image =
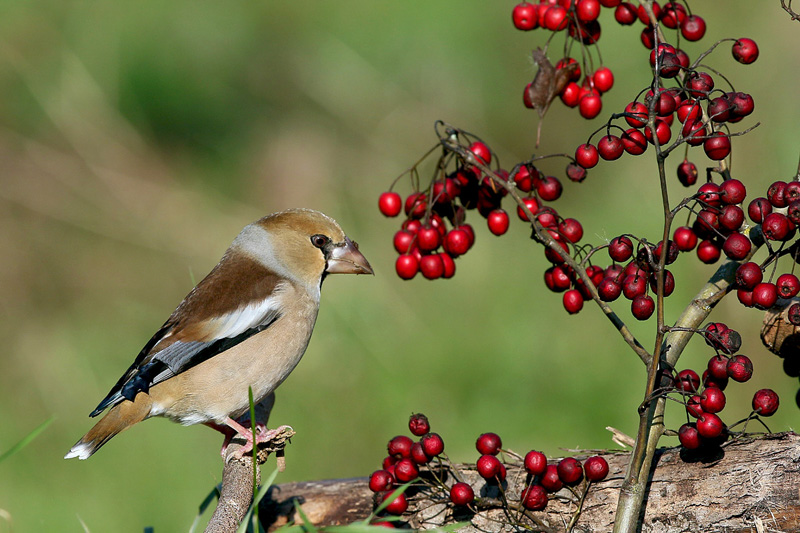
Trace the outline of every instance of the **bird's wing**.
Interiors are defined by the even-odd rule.
[[[95,416],[107,408],[126,399],[133,400],[139,391],[148,392],[149,388],[209,359],[269,327],[282,314],[281,295],[283,285],[288,282],[256,262],[245,258],[236,259],[238,266],[227,255],[214,269],[223,271],[214,276],[209,275],[195,287],[140,352],[134,362],[90,416]],[[226,276],[224,272],[235,268],[238,275]]]

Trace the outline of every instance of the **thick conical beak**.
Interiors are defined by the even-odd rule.
[[[333,248],[330,253],[328,258],[326,272],[330,273],[369,274],[374,274],[374,273],[368,261],[358,249],[358,245],[346,237],[344,243]]]

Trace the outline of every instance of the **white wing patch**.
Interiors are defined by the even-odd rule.
[[[272,296],[259,302],[249,304],[233,311],[212,319],[207,322],[206,330],[211,340],[236,337],[248,330],[259,326],[281,313],[282,309],[280,302],[280,285],[274,292]]]

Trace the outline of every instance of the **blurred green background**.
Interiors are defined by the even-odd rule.
[[[61,2],[33,0],[0,3],[0,283],[4,353],[0,367],[0,453],[49,417],[57,419],[30,447],[0,465],[0,531],[84,531],[187,531],[202,499],[220,479],[219,435],[203,427],[182,428],[162,420],[148,421],[112,441],[88,462],[64,461],[61,456],[92,425],[87,416],[186,292],[210,269],[242,226],[265,214],[292,206],[315,207],[335,217],[373,263],[376,277],[337,277],[326,283],[317,329],[304,361],[280,389],[271,424],[292,424],[297,431],[280,481],[365,476],[380,465],[388,438],[405,431],[409,413],[425,411],[455,461],[475,460],[474,440],[481,432],[498,431],[507,447],[522,452],[535,447],[556,456],[562,448],[613,448],[606,425],[634,434],[643,388],[644,369],[600,313],[591,308],[569,317],[541,281],[546,262],[518,220],[504,239],[491,236],[478,215],[470,215],[478,234],[475,248],[460,260],[453,280],[403,282],[394,275],[392,237],[399,224],[377,213],[377,196],[435,142],[432,123],[441,118],[484,137],[508,168],[533,153],[537,116],[521,104],[522,89],[535,72],[529,53],[546,35],[515,31],[509,20],[514,3],[470,0],[427,2],[342,1],[338,2]],[[734,143],[733,174],[749,186],[749,197],[761,195],[772,180],[792,177],[800,154],[796,89],[800,83],[800,28],[773,2],[693,2],[710,27],[702,43],[685,46],[693,58],[718,38],[748,36],[759,42],[762,56],[748,68],[732,61],[728,42],[706,60],[756,99],[756,114],[739,125],[763,125]],[[582,185],[567,184],[558,212],[582,220],[588,241],[598,243],[627,231],[658,240],[660,206],[651,150],[648,156],[600,164]],[[772,430],[787,430],[797,421],[797,380],[783,375],[780,360],[762,348],[758,336],[762,313],[725,300],[714,317],[741,331],[757,369],[752,382],[729,387],[728,422],[746,415],[753,391],[770,385],[781,394],[784,406],[772,420]],[[619,28],[604,9],[601,51],[617,78],[600,116],[622,109],[648,81],[647,53],[639,43],[640,26]],[[605,119],[588,122],[556,101],[545,121],[540,153],[569,152]],[[679,287],[666,306],[671,321],[712,271],[686,255],[674,267]],[[693,342],[680,365],[701,368],[711,353],[702,343]],[[652,344],[653,323],[631,325],[646,347]],[[550,160],[541,169],[562,177],[564,161]],[[672,199],[688,194],[672,179]],[[679,426],[683,415],[673,409],[670,425]],[[701,152],[692,157],[701,168],[709,164]],[[626,303],[619,302],[620,316],[631,319]],[[667,162],[671,178],[681,155]]]

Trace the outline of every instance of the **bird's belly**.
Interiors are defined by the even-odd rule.
[[[223,423],[227,417],[237,418],[249,410],[249,398],[248,389],[252,387],[254,403],[259,402],[273,391],[284,381],[299,362],[306,349],[316,317],[300,317],[292,321],[285,315],[265,330],[198,365],[151,388],[150,392],[154,405],[150,416],[163,416],[186,425],[209,422]]]

